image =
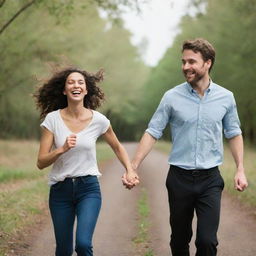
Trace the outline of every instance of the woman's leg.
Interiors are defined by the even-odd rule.
[[[66,180],[56,184],[52,186],[50,190],[49,203],[50,210],[53,223],[56,242],[56,249],[55,256],[71,256],[73,252],[73,229],[75,217],[75,209],[72,198],[73,192],[72,182],[70,180]]]
[[[101,195],[98,180],[96,176],[88,176],[81,179],[77,185],[77,203],[76,210],[77,220],[76,243],[76,251],[79,256],[93,256],[92,243],[92,238],[100,210],[101,206]]]

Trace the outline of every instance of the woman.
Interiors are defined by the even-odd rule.
[[[126,175],[131,185],[131,187],[139,183],[138,177],[132,168],[130,162],[127,152],[120,143],[111,127],[110,122],[106,117],[94,110],[101,105],[105,95],[97,85],[103,78],[103,72],[100,70],[96,75],[74,68],[68,68],[53,75],[51,79],[42,85],[34,95],[36,99],[37,106],[41,112],[41,118],[45,118],[41,125],[42,129],[42,134],[37,164],[38,168],[42,169],[52,164],[53,166],[49,176],[50,192],[49,199],[49,206],[54,227],[56,242],[56,256],[71,256],[73,251],[73,230],[75,215],[77,219],[76,241],[75,250],[79,256],[89,256],[93,255],[92,244],[92,238],[101,205],[101,195],[98,178],[101,175],[97,167],[95,146],[97,138],[102,135],[107,142],[111,147],[126,170]]]

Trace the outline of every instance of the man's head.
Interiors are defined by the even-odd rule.
[[[202,57],[205,62],[209,60],[211,60],[211,67],[209,68],[209,72],[210,72],[214,64],[215,58],[215,50],[213,46],[206,40],[202,38],[198,38],[193,40],[188,40],[184,41],[182,48],[182,52],[184,52],[184,50],[191,50],[196,53],[199,52],[201,53]]]
[[[206,75],[208,75],[214,63],[215,57],[215,51],[213,47],[208,41],[204,39],[199,38],[197,39],[191,40],[187,40],[183,43],[182,50],[182,55],[183,53],[182,60],[182,69],[186,78],[188,82],[196,82]]]

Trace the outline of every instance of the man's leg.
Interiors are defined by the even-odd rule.
[[[187,174],[182,173],[177,167],[171,166],[167,177],[166,184],[168,192],[170,211],[170,223],[172,232],[171,237],[170,245],[173,256],[189,256],[189,244],[191,240],[192,234],[192,223],[194,212],[194,194],[192,190],[193,188],[193,177]]]
[[[217,169],[212,176],[205,179],[202,183],[202,192],[199,196],[196,203],[197,225],[197,233],[196,242],[197,251],[196,256],[215,256],[217,253],[217,247],[218,243],[217,236],[217,232],[219,224],[220,210],[221,195],[224,185],[223,179],[220,175]]]

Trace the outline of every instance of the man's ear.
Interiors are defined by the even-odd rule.
[[[211,68],[212,64],[212,60],[210,59],[209,58],[206,62],[208,66],[209,70]]]

